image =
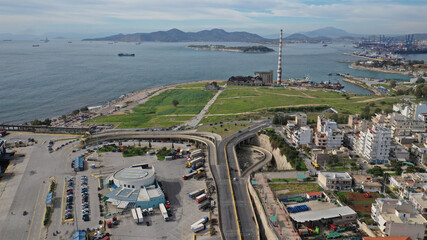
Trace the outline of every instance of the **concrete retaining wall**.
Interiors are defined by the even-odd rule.
[[[281,154],[279,149],[272,149],[270,141],[268,136],[264,134],[260,134],[256,139],[260,147],[264,148],[272,153],[274,159],[277,166],[277,170],[288,170],[293,169],[291,165],[287,160],[286,157]]]
[[[261,220],[261,223],[264,229],[265,233],[267,239],[272,240],[279,240],[279,239],[276,235],[273,228],[269,225],[269,220],[267,216],[264,211],[262,204],[255,190],[252,185],[253,184],[248,183],[248,189],[251,196],[254,201],[254,203],[258,213]]]

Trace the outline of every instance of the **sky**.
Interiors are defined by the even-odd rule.
[[[196,31],[215,28],[220,28],[230,31],[246,31],[263,35],[277,33],[282,27],[287,34],[308,31],[330,26],[346,30],[351,33],[368,34],[392,34],[427,33],[427,0],[0,0],[0,33],[39,35],[50,33],[108,34],[124,33],[147,32],[177,28],[184,31]]]

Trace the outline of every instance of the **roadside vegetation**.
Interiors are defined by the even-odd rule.
[[[272,191],[288,190],[290,191],[286,193],[287,195],[303,193],[309,192],[322,191],[323,189],[316,183],[270,183],[269,186]]]
[[[369,109],[369,113],[373,114],[377,111],[392,111],[392,103],[397,103],[401,100],[387,96],[383,97],[370,95],[363,95],[345,94],[323,90],[303,90],[276,88],[245,86],[228,86],[209,110],[209,114],[232,114],[245,113],[249,114],[264,112],[271,116],[276,112],[287,112],[302,111],[307,113],[314,112],[318,113],[330,107],[334,108],[341,114],[353,114],[358,113],[369,104],[373,104]]]
[[[168,148],[165,147],[161,148],[161,149],[157,151],[156,155],[158,159],[159,161],[160,159],[160,161],[165,159],[166,156],[170,156],[171,154],[171,149],[166,149]]]
[[[238,131],[247,127],[252,124],[240,123],[232,123],[228,124],[222,124],[214,125],[211,127],[203,128],[199,128],[198,131],[201,132],[209,132],[218,134],[223,138],[224,138]]]
[[[288,145],[283,138],[274,132],[275,131],[270,129],[266,129],[261,132],[265,134],[270,137],[269,138],[273,149],[279,148],[282,155],[284,155],[293,168],[294,168],[298,171],[305,171],[308,169],[307,168],[304,162],[299,156],[299,151],[297,150],[293,147]]]

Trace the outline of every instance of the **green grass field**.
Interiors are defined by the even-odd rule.
[[[300,106],[306,106],[327,105],[334,108],[342,113],[349,114],[359,113],[367,104],[375,103],[371,108],[372,111],[377,108],[384,110],[392,108],[391,104],[401,101],[393,97],[387,97],[352,95],[349,94],[349,100],[340,93],[324,90],[308,91],[302,91],[290,89],[278,89],[280,88],[271,89],[264,87],[234,86],[229,86],[219,97],[209,110],[209,114],[229,114],[247,112],[256,112],[265,111],[271,108],[291,107]]]
[[[276,191],[288,189],[290,191],[289,192],[285,194],[293,194],[311,192],[316,191],[320,191],[323,189],[316,183],[270,183],[269,185],[272,191]]]
[[[97,118],[88,121],[88,123],[93,123],[114,124],[120,128],[133,128],[156,127],[168,127],[180,124],[189,120],[201,111],[206,103],[213,97],[216,91],[208,91],[197,89],[171,89],[151,98],[150,100],[143,104],[137,106],[130,111],[124,114],[111,115]],[[172,100],[177,100],[179,103],[177,107],[173,107]]]
[[[239,130],[240,130],[249,126],[251,124],[227,124],[221,125],[219,124],[214,126],[206,128],[198,129],[199,132],[210,132],[219,134],[222,138],[224,138],[234,133]]]

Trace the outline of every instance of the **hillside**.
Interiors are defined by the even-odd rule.
[[[160,31],[148,33],[119,34],[102,38],[83,39],[83,41],[108,41],[131,42],[156,41],[159,42],[246,42],[265,43],[274,42],[274,40],[264,38],[256,34],[245,32],[227,32],[222,29],[205,30],[197,32],[184,32],[178,29],[173,29],[166,31]]]

